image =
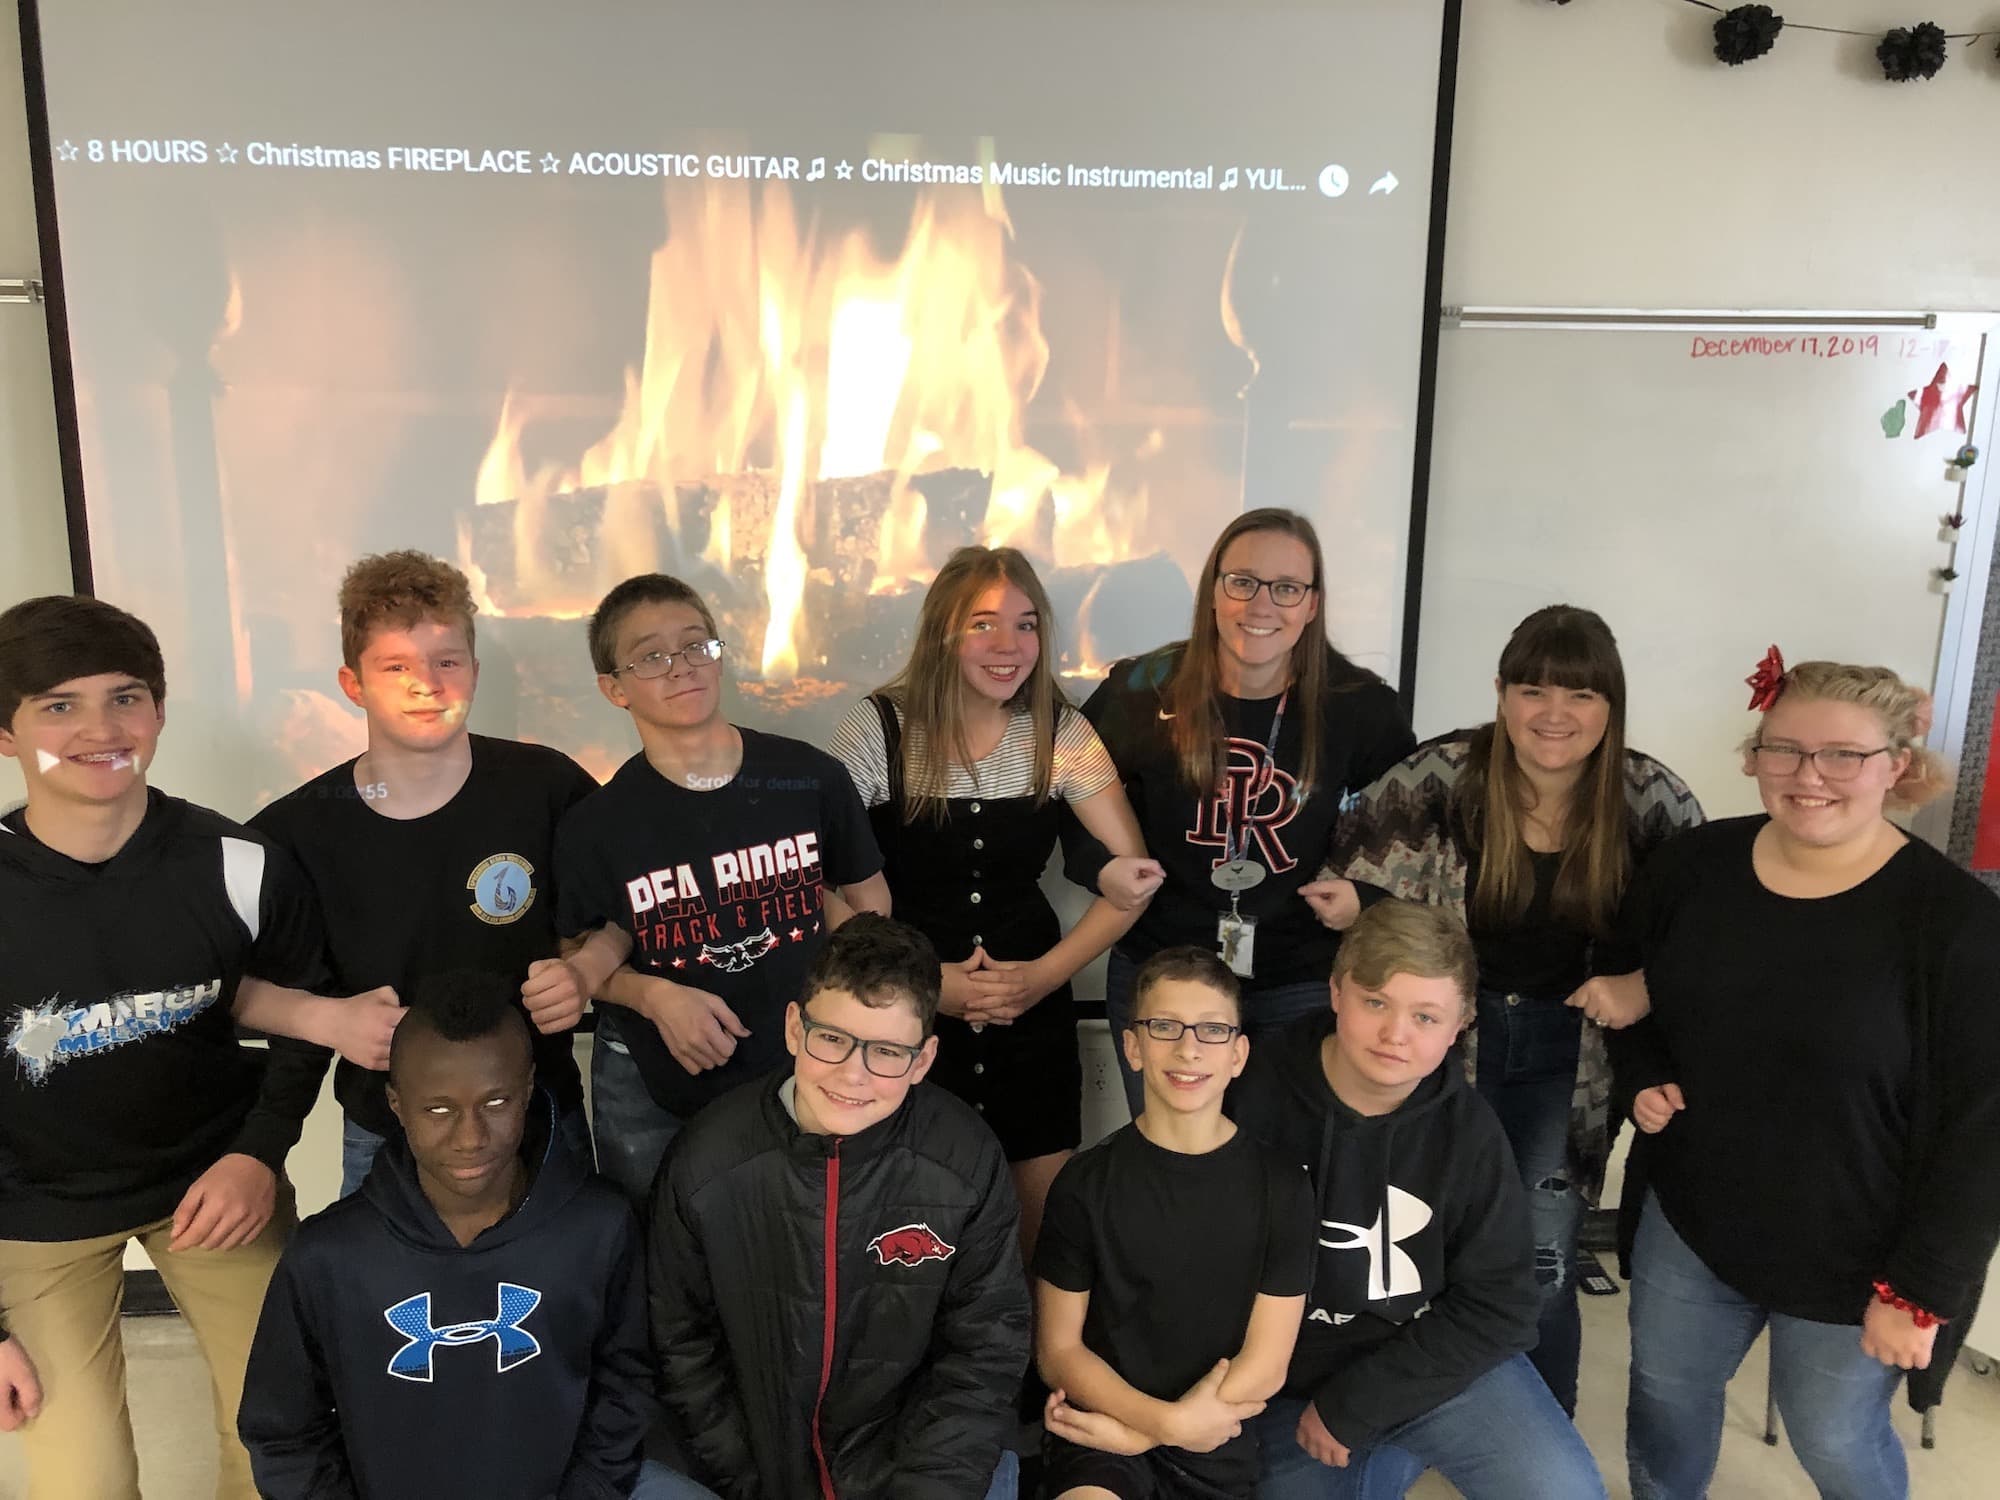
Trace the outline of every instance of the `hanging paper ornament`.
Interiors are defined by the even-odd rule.
[[[1769,5],[1738,5],[1724,14],[1714,24],[1714,51],[1717,58],[1728,65],[1735,66],[1754,60],[1770,52],[1785,24],[1782,16],[1775,14]]]
[[[1910,28],[1895,28],[1886,33],[1875,51],[1887,80],[1901,82],[1932,78],[1942,69],[1947,57],[1947,37],[1941,27],[1926,21]]]

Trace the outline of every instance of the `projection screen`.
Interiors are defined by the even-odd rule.
[[[846,706],[902,663],[925,582],[953,547],[976,540],[1025,548],[1054,597],[1064,679],[1079,698],[1112,659],[1186,634],[1193,574],[1223,521],[1252,505],[1293,506],[1315,519],[1328,548],[1325,608],[1342,647],[1397,680],[1423,362],[1438,103],[1456,0],[1232,4],[1113,0],[502,4],[63,0],[39,6],[48,134],[94,587],[155,625],[168,651],[170,724],[155,779],[237,816],[362,746],[362,720],[337,692],[336,585],[355,556],[412,545],[459,561],[481,598],[479,729],[561,745],[603,776],[635,743],[595,687],[580,622],[610,583],[654,567],[689,578],[715,603],[729,647],[732,716],[818,741]]]

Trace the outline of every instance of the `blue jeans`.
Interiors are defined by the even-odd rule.
[[[1253,1049],[1304,1017],[1330,1009],[1331,993],[1328,980],[1312,980],[1244,994],[1244,1031]],[[1122,1037],[1133,1016],[1133,990],[1140,966],[1115,947],[1108,954],[1105,987],[1106,1012],[1128,1107],[1135,1118],[1144,1108],[1143,1077],[1130,1069],[1125,1059]]]
[[[657,1460],[649,1459],[644,1464],[638,1486],[632,1491],[632,1500],[717,1500],[712,1491]],[[1019,1484],[1018,1456],[1013,1451],[1003,1451],[985,1500],[1016,1500]]]
[[[343,1117],[341,1198],[356,1192],[367,1176],[386,1138],[367,1129],[349,1118]],[[584,1112],[580,1107],[572,1111],[558,1112],[557,1131],[562,1144],[588,1167],[593,1161],[590,1128]]]
[[[1575,1413],[1582,1333],[1576,1278],[1577,1243],[1585,1206],[1569,1151],[1569,1123],[1581,1041],[1582,1015],[1556,999],[1538,999],[1482,990],[1478,997],[1477,1092],[1491,1104],[1511,1145],[1527,1196],[1535,1249],[1535,1275],[1541,1299],[1538,1346],[1529,1356],[1566,1413]]]
[[[591,1063],[592,1101],[599,1171],[627,1194],[645,1223],[653,1182],[666,1149],[685,1122],[653,1101],[637,1065],[619,1034],[620,1025],[650,1026],[644,1018],[607,1005],[599,1009]]]
[[[1627,1423],[1627,1456],[1634,1500],[1696,1500],[1705,1495],[1718,1459],[1727,1384],[1764,1325],[1770,1325],[1772,1388],[1791,1447],[1824,1500],[1904,1500],[1909,1491],[1904,1452],[1891,1426],[1890,1400],[1904,1372],[1884,1366],[1861,1351],[1859,1326],[1814,1322],[1768,1311],[1727,1287],[1676,1233],[1651,1195],[1644,1203],[1632,1259],[1631,1362]]]
[[[1605,1486],[1585,1445],[1525,1356],[1514,1356],[1432,1410],[1385,1432],[1377,1446],[1354,1452],[1346,1468],[1325,1467],[1298,1445],[1294,1434],[1306,1403],[1292,1397],[1275,1398],[1251,1424],[1261,1448],[1257,1500],[1396,1500],[1429,1468],[1435,1468],[1465,1495],[1480,1500],[1606,1500]]]

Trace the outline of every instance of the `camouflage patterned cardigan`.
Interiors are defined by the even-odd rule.
[[[1450,818],[1451,795],[1468,761],[1473,731],[1465,730],[1430,740],[1360,793],[1341,815],[1321,878],[1342,877],[1379,888],[1393,896],[1446,907],[1466,917],[1468,861]],[[1571,1111],[1569,1136],[1575,1183],[1593,1206],[1600,1195],[1615,1128],[1610,1116],[1611,1069],[1601,1030],[1586,1024]],[[1643,861],[1666,837],[1704,821],[1701,809],[1691,790],[1662,764],[1636,751],[1627,751],[1627,795],[1633,821],[1635,860]],[[1476,1075],[1476,1027],[1464,1033],[1463,1048],[1468,1081]]]

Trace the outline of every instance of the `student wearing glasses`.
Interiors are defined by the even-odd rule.
[[[564,817],[556,835],[557,927],[585,990],[603,1001],[591,1068],[599,1167],[642,1204],[672,1133],[711,1100],[783,1061],[785,1012],[828,932],[855,909],[888,910],[880,855],[852,782],[838,760],[802,742],[733,725],[721,714],[722,643],[709,609],[693,588],[664,574],[628,578],[608,593],[589,622],[589,649],[603,695],[631,715],[643,748]]]
[[[1886,669],[1809,661],[1786,672],[1774,648],[1751,681],[1764,718],[1742,747],[1766,814],[1711,823],[1668,842],[1638,874],[1621,922],[1628,966],[1643,967],[1652,1013],[1612,1042],[1620,1084],[1640,1131],[1625,1198],[1633,1297],[1627,1452],[1634,1495],[1662,1500],[1705,1495],[1717,1460],[1726,1384],[1761,1329],[1770,1326],[1774,1390],[1790,1444],[1821,1494],[1891,1500],[1909,1494],[1904,1454],[1890,1424],[1889,1399],[1906,1371],[1928,1367],[1939,1323],[1967,1315],[2000,1232],[2000,903],[1970,875],[1887,820],[1886,809],[1916,807],[1943,789],[1943,766],[1925,746],[1928,697]]]
[[[1246,1064],[1238,981],[1211,948],[1162,949],[1141,966],[1135,990],[1136,1019],[1119,1040],[1144,1079],[1145,1108],[1135,1121],[1071,1160],[1056,1179],[1035,1257],[1038,1362],[1052,1393],[1046,1407],[1044,1494],[1069,1500],[1250,1497],[1257,1483],[1258,1451],[1245,1426],[1282,1387],[1304,1311],[1314,1236],[1310,1183],[1297,1166],[1260,1145],[1223,1115],[1224,1093]]]
[[[1158,949],[1192,943],[1215,951],[1243,983],[1243,1023],[1250,1039],[1323,1007],[1338,935],[1321,925],[1300,892],[1324,860],[1342,799],[1396,765],[1415,744],[1394,690],[1333,647],[1324,620],[1326,578],[1320,541],[1308,520],[1288,510],[1258,508],[1233,519],[1218,537],[1200,572],[1189,638],[1117,663],[1083,709],[1109,752],[1163,879],[1134,926],[1112,949],[1106,976],[1106,1008],[1115,1033],[1129,1027],[1137,967]],[[1125,907],[1145,899],[1141,869],[1123,864],[1077,820],[1065,818],[1065,852],[1068,874]],[[1126,1065],[1123,1082],[1135,1115],[1144,1098],[1139,1074]]]
[[[667,1154],[650,1214],[648,1297],[660,1385],[683,1456],[673,1478],[654,1470],[638,1493],[646,1496],[923,1497],[1012,1500],[1018,1485],[1016,1458],[1005,1446],[1028,1353],[1028,1297],[1017,1241],[1017,1215],[1002,1148],[969,1104],[922,1082],[935,1058],[940,965],[933,945],[910,925],[865,913],[846,923],[821,949],[782,1022],[791,1070],[741,1086],[690,1123]]]
[[[871,817],[898,913],[930,937],[943,962],[937,1061],[930,1078],[975,1106],[1002,1141],[1021,1203],[1025,1246],[1031,1249],[1049,1184],[1081,1139],[1082,1081],[1069,979],[1127,929],[1134,916],[1101,896],[1068,933],[1039,887],[1066,807],[1120,858],[1121,872],[1158,882],[1110,759],[1087,720],[1067,702],[1056,679],[1052,611],[1028,559],[1013,548],[967,547],[953,553],[926,594],[909,662],[889,686],[856,704],[834,732],[829,748],[846,766]]]

